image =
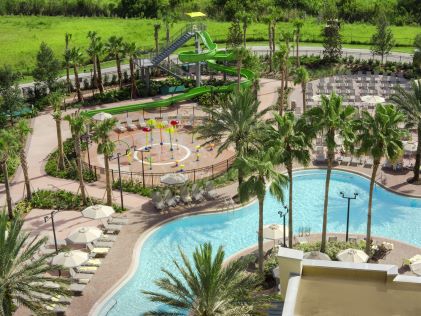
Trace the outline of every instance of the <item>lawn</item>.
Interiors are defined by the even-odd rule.
[[[157,20],[140,19],[94,18],[48,17],[23,17],[1,16],[0,23],[0,64],[9,64],[26,73],[30,73],[34,66],[35,56],[41,42],[44,41],[51,46],[58,56],[62,55],[64,47],[64,33],[68,32],[73,34],[72,45],[87,47],[87,40],[86,35],[88,31],[95,30],[105,39],[113,35],[123,36],[126,41],[134,41],[142,48],[151,48],[154,42],[153,35],[153,26]],[[343,38],[345,44],[369,44],[371,36],[375,29],[373,25],[359,24],[344,24],[342,31]],[[420,32],[420,28],[407,26],[405,27],[392,27],[395,36],[397,45],[403,47],[407,51],[411,45],[416,34]],[[314,20],[308,20],[302,30],[302,41],[316,43],[321,41],[320,33],[321,25]],[[207,21],[208,30],[212,37],[218,42],[224,41],[230,24],[226,22]],[[248,40],[255,42],[260,42],[267,39],[267,25],[254,23],[249,27]],[[278,23],[278,30],[292,30],[292,25],[288,23]],[[174,25],[172,29],[174,35],[186,22],[179,22]],[[160,39],[164,39],[165,31],[161,28]]]

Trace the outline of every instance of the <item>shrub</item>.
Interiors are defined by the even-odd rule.
[[[10,182],[10,177],[12,177],[16,171],[20,163],[19,157],[15,156],[13,156],[9,158],[7,162],[8,162],[7,168],[9,179]],[[0,170],[0,183],[3,183],[4,181],[3,167]]]
[[[123,191],[138,194],[142,196],[148,197],[152,197],[151,196],[153,189],[147,187],[143,188],[142,182],[139,181],[125,180],[122,179],[122,187]],[[117,180],[113,182],[113,189],[119,189],[119,181]]]
[[[336,255],[341,251],[350,248],[365,250],[365,241],[360,241],[357,243],[353,243],[342,241],[337,241],[333,242],[327,242],[326,246],[326,250],[325,252],[331,259],[336,261]],[[295,249],[302,250],[303,252],[318,251],[320,250],[321,243],[319,242],[315,242],[313,243],[303,244],[294,246]]]

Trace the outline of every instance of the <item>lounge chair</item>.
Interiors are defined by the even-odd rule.
[[[128,130],[132,131],[137,129],[136,125],[134,124],[133,123],[131,118],[129,116],[126,121],[126,126]]]
[[[197,184],[193,184],[192,189],[192,200],[195,202],[200,202],[204,200],[203,191]]]
[[[203,193],[206,199],[210,199],[211,200],[215,199],[218,195],[216,191],[214,190],[214,186],[212,182],[211,181],[207,181],[204,188],[204,193]]]
[[[346,156],[342,157],[341,165],[343,163],[346,165],[350,164],[352,159],[350,156]]]
[[[96,240],[99,241],[110,241],[115,242],[117,240],[117,236],[116,235],[104,234],[98,239]]]
[[[90,259],[82,265],[85,266],[92,266],[99,267],[102,263],[101,259],[92,258]]]
[[[140,129],[146,126],[145,120],[144,119],[142,115],[140,118],[139,116],[138,125],[139,129]]]
[[[127,128],[122,125],[121,122],[118,122],[115,128],[116,130],[117,131],[121,133],[126,132],[127,130]]]
[[[69,271],[72,281],[73,280],[78,283],[82,284],[86,285],[85,284],[89,283],[90,279],[92,278],[93,274],[83,273],[78,273],[72,268],[70,268]]]
[[[79,296],[82,295],[84,289],[86,285],[87,284],[73,283],[72,283],[69,288],[70,291],[74,293],[75,296]]]
[[[76,268],[76,272],[79,273],[93,274],[97,271],[98,267],[94,266],[80,266]]]
[[[372,167],[373,163],[373,159],[371,158],[366,158],[365,162],[364,163],[364,167]]]
[[[351,160],[350,164],[352,165],[356,165],[356,166],[360,164],[361,163],[361,159],[358,157],[352,157]]]
[[[190,194],[187,186],[184,186],[180,191],[180,199],[182,203],[187,204],[191,204],[192,200],[192,198]]]
[[[107,221],[101,220],[102,224],[103,224],[104,230],[105,231],[109,233],[119,233],[121,231],[122,227],[122,225],[110,224]]]
[[[112,217],[108,219],[108,223],[110,224],[121,225],[125,225],[129,223],[129,219],[128,218],[120,217]]]
[[[93,245],[98,248],[111,248],[113,244],[113,242],[111,241],[93,241]]]
[[[104,256],[109,253],[110,248],[95,247],[90,243],[88,243],[87,246],[90,252],[91,258],[94,257],[94,258],[98,256]]]
[[[166,205],[165,206],[164,200],[161,194],[162,193],[158,191],[154,191],[152,194],[152,202],[155,207],[158,211],[165,209]]]
[[[177,205],[177,201],[176,197],[174,197],[171,191],[172,190],[167,189],[164,193],[164,203],[169,207],[175,207]]]

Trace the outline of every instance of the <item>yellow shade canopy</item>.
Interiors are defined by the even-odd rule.
[[[192,18],[200,17],[204,17],[207,15],[201,12],[190,12],[185,14],[189,16]]]

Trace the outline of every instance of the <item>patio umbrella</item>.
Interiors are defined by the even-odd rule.
[[[270,225],[265,225],[263,228],[263,237],[264,239],[268,239],[277,240],[283,238],[283,225],[277,224],[268,224]],[[285,229],[285,233],[287,236],[288,232],[288,227],[286,227]]]
[[[413,273],[417,275],[421,275],[421,260],[417,260],[419,261],[416,261],[410,264],[410,268]]]
[[[86,208],[82,211],[82,215],[85,217],[93,219],[100,219],[105,218],[110,216],[114,213],[114,209],[112,207],[104,205],[94,205]]]
[[[108,113],[102,112],[100,112],[96,114],[92,117],[93,120],[98,121],[106,121],[104,120],[108,119],[112,118],[112,115]]]
[[[60,265],[66,268],[71,268],[79,266],[85,262],[88,261],[89,257],[88,253],[78,250],[71,250],[73,251],[59,253],[59,254],[53,257],[52,262],[53,265]]]
[[[306,252],[303,257],[304,259],[319,260],[324,260],[331,261],[331,258],[326,254],[319,251],[309,251],[311,252]]]
[[[79,228],[70,234],[67,238],[68,241],[75,244],[86,244],[91,242],[101,237],[103,231],[95,227],[83,227]]]
[[[368,261],[369,257],[366,253],[361,250],[349,248],[339,252],[336,257],[340,261],[349,262],[360,263],[364,263]]]
[[[181,173],[170,173],[172,174],[167,174],[163,176],[160,177],[160,182],[164,184],[171,185],[179,185],[184,184],[188,180],[187,176]]]
[[[384,103],[386,99],[380,96],[376,96],[366,95],[367,96],[362,96],[361,99],[364,102],[370,104],[375,104]]]

